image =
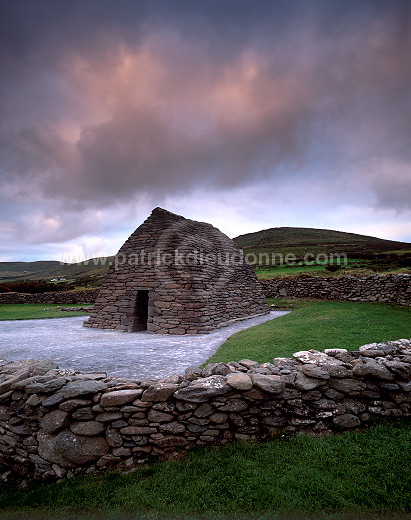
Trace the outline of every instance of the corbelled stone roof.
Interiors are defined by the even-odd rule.
[[[120,249],[106,277],[86,326],[127,331],[145,330],[156,333],[193,334],[208,332],[239,319],[268,313],[265,298],[251,266],[246,262],[240,249],[236,247],[232,240],[210,224],[187,219],[161,208],[155,208],[143,224],[137,228]]]

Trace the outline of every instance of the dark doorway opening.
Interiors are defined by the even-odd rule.
[[[147,330],[148,310],[149,290],[138,290],[137,293],[134,310],[131,328],[131,332],[142,331]]]

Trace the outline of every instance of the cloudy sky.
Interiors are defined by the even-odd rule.
[[[82,259],[115,253],[123,242],[156,206],[217,226],[231,237],[271,227],[292,226],[334,229],[411,242],[411,1],[405,0],[0,0],[0,261],[50,259]]]

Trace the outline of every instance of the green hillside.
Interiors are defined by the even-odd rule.
[[[61,263],[57,261],[14,262],[0,262],[0,283],[15,281],[32,280],[42,280],[47,281],[54,280],[59,281],[63,280],[72,282],[76,285],[80,285],[95,286],[100,284],[108,269],[108,266],[114,257],[105,257],[92,259],[79,263]]]
[[[238,236],[233,241],[242,248],[248,260],[260,268],[257,273],[260,278],[287,274],[294,275],[302,271],[308,274],[322,275],[327,273],[327,269],[331,270],[327,264],[334,264],[336,270],[343,267],[352,270],[362,269],[371,272],[407,271],[411,266],[411,243],[387,240],[369,236],[332,230],[307,228],[285,227],[278,227]],[[261,272],[262,267],[269,267],[271,272]],[[294,261],[286,262],[289,257]]]
[[[279,227],[241,235],[233,239],[238,246],[244,249],[251,249],[270,248],[275,247],[279,249],[299,248],[310,247],[308,248],[324,247],[328,249],[334,249],[359,252],[367,252],[372,253],[382,251],[411,250],[411,244],[407,243],[382,239],[369,236],[332,230],[308,228],[286,227]]]

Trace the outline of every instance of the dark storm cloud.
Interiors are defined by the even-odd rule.
[[[378,205],[408,207],[411,199],[409,176],[411,122],[411,81],[410,62],[411,48],[410,3],[406,1],[313,1],[169,0],[165,1],[99,0],[34,0],[24,1],[3,0],[0,5],[0,54],[2,74],[0,89],[0,175],[18,201],[30,196],[59,201],[65,209],[105,205],[145,192],[163,195],[188,191],[195,186],[229,188],[269,179],[282,183],[285,175],[297,182],[307,165],[320,164],[353,183],[359,174],[374,192]],[[384,161],[384,174],[370,170],[369,161]]]

